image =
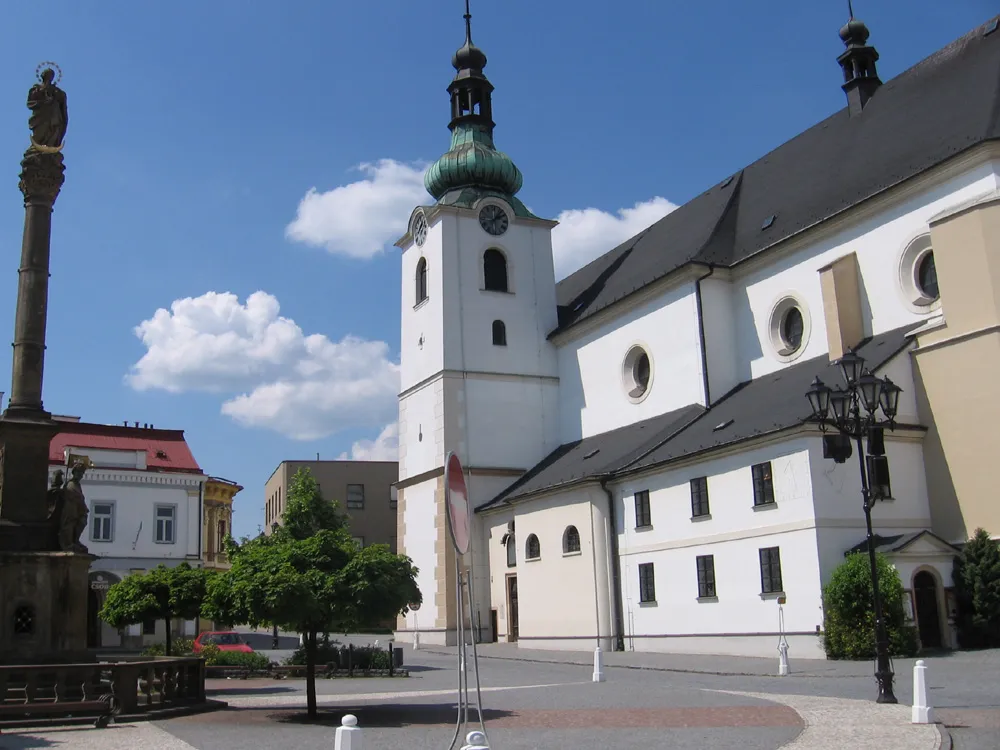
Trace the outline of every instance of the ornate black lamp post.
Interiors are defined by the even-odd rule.
[[[806,395],[812,409],[812,419],[824,431],[836,431],[824,436],[824,456],[842,464],[851,456],[853,441],[857,448],[860,469],[875,617],[876,655],[876,678],[879,688],[877,703],[898,703],[893,691],[893,673],[889,657],[888,640],[879,586],[871,512],[874,502],[890,496],[888,464],[884,449],[884,427],[894,430],[900,389],[887,377],[880,379],[865,368],[864,359],[852,351],[836,362],[841,369],[846,388],[832,389],[816,377]],[[863,440],[867,440],[867,457]]]

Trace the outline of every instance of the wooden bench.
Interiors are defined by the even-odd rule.
[[[109,694],[97,700],[73,701],[47,701],[0,704],[0,722],[7,720],[13,723],[19,720],[41,717],[49,718],[95,716],[94,727],[105,728],[120,709],[116,698]]]

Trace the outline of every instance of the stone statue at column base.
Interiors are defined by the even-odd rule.
[[[87,526],[89,514],[81,484],[87,466],[79,462],[72,466],[70,480],[62,487],[63,471],[58,471],[53,479],[52,485],[49,491],[49,517],[54,533],[57,550],[79,553],[88,553],[89,549],[78,540]]]

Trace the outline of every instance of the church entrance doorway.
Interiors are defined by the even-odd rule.
[[[517,575],[510,575],[507,579],[507,599],[508,621],[508,641],[513,642],[518,640],[518,608]]]
[[[927,571],[920,571],[914,578],[914,588],[917,623],[921,647],[925,649],[936,649],[942,647],[940,616],[938,605],[938,598],[937,583],[933,575]]]

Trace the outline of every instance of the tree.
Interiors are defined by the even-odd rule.
[[[850,554],[834,572],[829,582],[823,589],[824,615],[824,646],[828,657],[832,659],[869,659],[875,656],[875,624],[870,563],[867,553]],[[890,652],[894,656],[911,656],[917,652],[916,629],[906,624],[903,602],[904,591],[898,572],[880,553],[876,558],[878,579]]]
[[[279,527],[271,534],[226,544],[232,568],[218,575],[210,585],[205,612],[206,616],[238,624],[277,626],[303,633],[306,656],[307,704],[310,718],[317,715],[315,676],[318,634],[335,629],[346,630],[374,618],[387,617],[406,612],[408,604],[422,601],[415,581],[417,572],[408,557],[392,554],[386,544],[360,549],[352,539],[346,525],[347,520],[334,504],[323,500],[318,484],[308,471],[300,468],[289,485],[288,502]]]
[[[186,561],[177,566],[169,568],[162,564],[147,573],[131,575],[110,587],[103,606],[99,614],[100,618],[116,629],[153,620],[164,620],[166,625],[165,655],[171,655],[171,620],[177,618],[188,620],[198,617],[204,603],[209,572],[203,569],[191,567]]]
[[[953,574],[958,611],[957,623],[959,643],[963,648],[976,648],[1000,646],[1000,548],[985,529],[978,528],[971,539],[965,544],[959,557],[954,561]]]

